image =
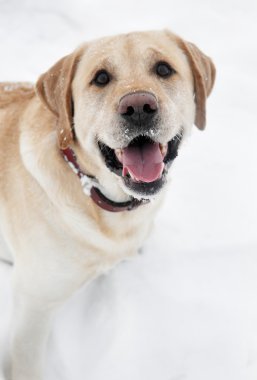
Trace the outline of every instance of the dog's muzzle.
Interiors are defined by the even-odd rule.
[[[160,126],[159,107],[157,99],[154,94],[147,92],[137,92],[127,94],[121,98],[118,107],[118,112],[123,121],[121,124],[122,133],[126,142],[120,149],[113,149],[105,144],[101,140],[98,144],[106,165],[110,170],[122,178],[125,187],[132,191],[133,195],[148,197],[152,196],[158,192],[166,181],[166,175],[170,164],[177,155],[179,146],[182,136],[182,130],[172,139],[163,144],[158,141],[158,135],[160,131]]]

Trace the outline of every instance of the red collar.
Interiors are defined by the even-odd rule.
[[[64,158],[68,163],[72,169],[78,176],[81,182],[84,192],[92,198],[92,199],[98,206],[107,211],[114,212],[127,211],[131,211],[139,206],[144,204],[149,203],[149,200],[143,199],[141,200],[131,197],[131,200],[124,202],[115,202],[106,197],[99,189],[97,186],[97,182],[95,178],[91,176],[85,174],[80,168],[78,163],[77,158],[73,150],[69,147],[61,151],[64,157]]]

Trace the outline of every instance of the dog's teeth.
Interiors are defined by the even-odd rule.
[[[115,152],[116,156],[121,163],[123,162],[123,154],[122,149],[115,149]]]
[[[125,167],[123,170],[123,176],[127,176],[133,180],[131,181],[137,182],[141,182],[132,174],[134,173],[132,173]]]
[[[137,181],[136,177],[131,173],[129,173],[133,181]]]
[[[160,144],[160,149],[161,153],[163,156],[164,157],[167,153],[168,148],[168,144]]]
[[[129,173],[132,180],[133,181],[138,183],[139,181],[140,183],[140,180],[134,176],[130,171]]]

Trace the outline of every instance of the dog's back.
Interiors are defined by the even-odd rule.
[[[1,110],[11,105],[13,106],[14,102],[17,103],[22,102],[27,99],[31,98],[34,94],[34,90],[33,85],[27,82],[19,82],[15,83],[11,82],[4,82],[0,83],[0,110]]]
[[[19,123],[21,119],[26,106],[30,100],[35,94],[34,88],[31,84],[27,83],[18,83],[5,82],[0,84],[0,159],[1,175],[5,166],[4,162],[8,152],[8,159],[9,157],[9,149],[12,149],[13,145],[18,145],[17,133],[19,133]]]
[[[0,211],[2,215],[5,212],[2,206],[4,202],[8,201],[10,189],[13,186],[9,186],[13,179],[15,174],[13,168],[16,170],[16,175],[18,175],[19,155],[19,148],[17,135],[19,134],[19,122],[26,107],[26,105],[35,94],[33,87],[30,83],[17,83],[5,82],[0,84]],[[2,233],[2,222],[0,228],[0,258],[9,261],[11,258],[9,250],[3,238],[1,237]],[[15,163],[13,167],[12,163]]]

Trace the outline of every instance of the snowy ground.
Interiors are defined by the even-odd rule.
[[[208,104],[208,125],[204,134],[195,129],[192,137],[184,147],[173,170],[173,181],[165,204],[157,218],[155,232],[145,246],[143,254],[133,261],[124,263],[76,294],[59,313],[50,343],[47,380],[133,380],[257,380],[257,146],[256,110],[257,88],[257,49],[256,45],[257,25],[256,1],[220,0],[213,2],[202,0],[156,1],[150,0],[111,1],[89,0],[43,0],[0,0],[0,41],[1,47],[0,80],[36,80],[37,76],[82,41],[108,34],[139,29],[153,29],[167,27],[195,43],[214,58],[218,72],[217,82]],[[5,347],[3,342],[10,316],[10,268],[0,263],[0,356]]]

